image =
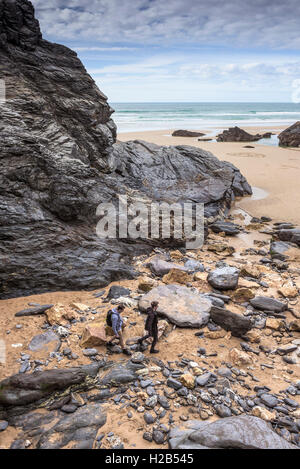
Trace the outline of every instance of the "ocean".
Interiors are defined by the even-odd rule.
[[[222,130],[231,126],[255,126],[274,127],[281,125],[288,126],[300,119],[300,103],[191,103],[110,103],[115,111],[113,118],[117,125],[119,133],[152,130],[177,129],[202,130]]]

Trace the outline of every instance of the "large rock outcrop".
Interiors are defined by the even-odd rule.
[[[132,243],[116,239],[99,239],[96,235],[96,208],[100,202],[117,202],[117,195],[121,194],[150,203],[154,201],[183,202],[204,202],[206,216],[213,217],[227,209],[236,195],[251,194],[251,188],[237,168],[226,162],[221,162],[210,153],[189,146],[161,147],[140,141],[116,144],[116,127],[111,117],[112,111],[106,97],[97,87],[74,52],[64,46],[50,43],[42,38],[38,22],[34,17],[34,10],[29,0],[0,0],[0,69],[6,85],[6,102],[0,105],[0,157],[1,163],[0,186],[0,296],[4,298],[54,290],[94,289],[121,278],[133,278],[136,274],[130,265],[131,257],[145,251],[149,246],[149,240],[136,240]]]
[[[300,145],[300,121],[299,121],[294,124],[280,133],[278,137],[280,146],[295,147],[299,147]]]

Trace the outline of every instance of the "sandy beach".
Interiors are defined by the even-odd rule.
[[[198,138],[182,137],[171,137],[172,132],[176,129],[166,130],[123,133],[118,134],[118,140],[125,141],[138,139],[161,145],[191,145],[211,152],[221,160],[229,161],[239,168],[252,187],[256,188],[252,197],[245,197],[237,202],[237,206],[246,211],[253,216],[269,216],[275,221],[287,221],[300,225],[300,192],[299,188],[300,168],[300,149],[292,148],[281,148],[277,146],[263,145],[258,142],[248,143],[226,143],[213,141],[209,142],[199,142]],[[270,131],[278,133],[286,127],[246,127],[243,129],[253,134]],[[207,133],[207,129],[197,129],[201,132]],[[249,145],[255,148],[244,148]]]

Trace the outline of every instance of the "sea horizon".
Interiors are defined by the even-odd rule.
[[[193,129],[220,130],[237,125],[244,127],[269,127],[288,126],[300,119],[300,103],[286,102],[200,102],[190,102],[111,102],[110,104],[115,111],[113,117],[117,125],[119,133],[159,130],[164,130],[178,128]]]

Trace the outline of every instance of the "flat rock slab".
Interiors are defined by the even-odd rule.
[[[53,307],[55,305],[51,304],[47,304],[43,305],[40,305],[27,309],[22,310],[16,313],[15,316],[15,317],[19,317],[37,315],[42,314],[47,310]]]
[[[231,290],[236,288],[238,283],[239,275],[239,270],[234,267],[228,267],[224,267],[218,268],[209,273],[207,279],[208,283],[213,287],[219,290]]]
[[[180,129],[175,131],[172,134],[172,136],[187,137],[201,137],[205,135],[205,134],[201,132],[192,131]]]
[[[247,333],[252,327],[252,323],[250,319],[245,317],[244,316],[216,306],[212,306],[210,313],[210,315],[213,321],[224,329],[231,332],[233,336],[240,337]]]
[[[137,380],[138,376],[135,372],[139,370],[145,368],[145,366],[141,364],[133,363],[130,361],[125,364],[120,364],[112,365],[114,366],[100,378],[100,384],[103,385],[117,386],[131,382]]]
[[[287,308],[287,304],[280,301],[276,299],[270,298],[268,297],[258,296],[250,300],[250,304],[255,308],[261,310],[267,311],[271,311],[276,313],[280,313],[285,311]]]
[[[19,374],[11,376],[0,382],[0,405],[6,406],[19,405],[26,405],[39,400],[49,395],[55,391],[65,389],[72,385],[83,383],[87,376],[96,376],[100,368],[105,365],[101,362],[96,363],[98,364],[87,365],[80,367],[61,369],[55,369],[27,374]]]
[[[59,350],[61,344],[59,336],[56,335],[53,331],[49,331],[35,336],[33,338],[30,342],[27,348],[31,351],[35,351],[47,350],[50,352],[55,352]]]
[[[160,286],[155,288],[141,298],[139,302],[139,307],[144,313],[154,300],[159,302],[158,310],[158,314],[164,317],[174,324],[180,327],[187,327],[198,328],[208,323],[212,304],[208,298],[205,298],[199,294],[193,293],[188,287],[172,285]]]
[[[169,445],[171,449],[195,449],[199,447],[221,449],[298,449],[297,447],[288,442],[276,433],[269,424],[260,418],[248,415],[240,415],[242,416],[229,417],[210,423],[195,420],[187,422],[187,428],[184,430],[177,428],[171,430],[169,437]]]
[[[62,416],[56,424],[49,430],[43,432],[37,444],[37,449],[64,449],[66,446],[71,449],[92,449],[99,429],[106,423],[106,415],[103,411],[100,404],[90,404],[79,409],[74,413]]]

